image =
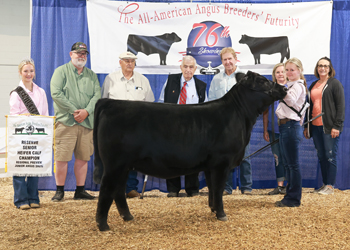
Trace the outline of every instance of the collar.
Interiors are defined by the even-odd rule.
[[[299,80],[293,81],[289,81],[286,83],[288,88],[292,87],[295,83],[299,83],[303,85],[304,81],[300,79]]]
[[[241,71],[239,69],[239,68],[236,64],[236,69],[231,75],[227,75],[225,69],[223,72],[223,76],[229,78],[234,78],[236,73]]]
[[[72,62],[71,60],[68,64],[71,69],[72,70],[77,74],[79,75],[78,73],[78,69],[76,68]],[[85,70],[85,66],[84,65],[82,73],[80,75],[82,75],[83,74]]]
[[[19,86],[21,86],[26,92],[30,93],[32,92],[31,91],[27,89],[24,84],[22,80],[21,80],[19,84]],[[38,86],[33,82],[33,91],[32,91],[33,93],[35,88],[36,89]]]
[[[186,81],[185,81],[184,77],[182,73],[181,78],[181,89],[183,87],[184,83],[185,82],[187,82],[187,86],[191,85],[191,86],[195,84],[195,81],[193,76],[189,81]]]

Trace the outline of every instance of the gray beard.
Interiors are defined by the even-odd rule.
[[[73,59],[72,62],[75,66],[79,68],[83,68],[86,64],[86,60]]]

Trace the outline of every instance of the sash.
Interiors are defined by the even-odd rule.
[[[36,106],[31,98],[25,90],[20,86],[17,87],[17,88],[10,92],[10,96],[13,91],[16,91],[19,96],[23,102],[30,114],[40,115],[40,114]]]

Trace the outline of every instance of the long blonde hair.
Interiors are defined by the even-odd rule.
[[[306,94],[308,92],[306,80],[303,74],[303,66],[301,62],[298,58],[294,57],[289,59],[285,62],[284,66],[286,69],[286,65],[289,63],[292,63],[296,65],[300,72],[300,78],[304,81],[304,85],[306,90]],[[289,81],[288,76],[286,79]]]

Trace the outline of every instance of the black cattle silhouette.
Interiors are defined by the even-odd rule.
[[[267,54],[269,55],[277,53],[281,53],[281,58],[280,62],[282,63],[285,57],[288,60],[290,57],[290,52],[288,38],[287,36],[273,37],[251,37],[246,35],[242,35],[242,37],[239,42],[239,43],[243,44],[247,44],[250,50],[254,57],[255,64],[261,64],[260,61],[260,55],[263,54]]]
[[[16,135],[18,131],[19,133],[20,131],[21,135],[24,129],[24,127],[20,128],[15,128],[15,133]]]
[[[43,128],[36,128],[37,132],[40,133],[40,132],[45,133],[45,129]]]
[[[166,33],[162,35],[156,36],[144,36],[132,34],[129,34],[127,44],[127,51],[129,51],[136,55],[141,52],[147,55],[154,54],[159,54],[160,58],[160,65],[166,65],[166,57],[172,44],[175,42],[181,41],[181,39],[176,33],[172,32],[173,33]]]

